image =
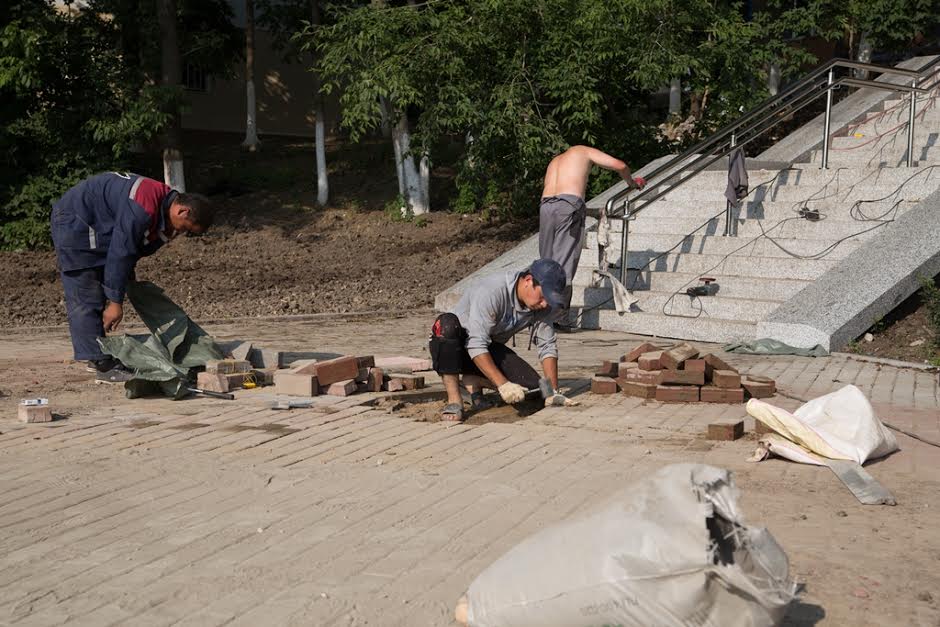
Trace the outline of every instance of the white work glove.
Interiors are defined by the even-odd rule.
[[[556,392],[553,396],[546,399],[545,402],[545,407],[567,407],[576,406],[580,405],[579,401],[567,398],[565,395]]]
[[[512,404],[520,402],[524,400],[526,391],[524,387],[512,382],[508,381],[498,387],[498,391],[503,401],[509,404]]]

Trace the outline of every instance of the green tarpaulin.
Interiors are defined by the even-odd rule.
[[[782,355],[792,355],[812,357],[819,357],[828,356],[829,352],[821,345],[818,344],[812,348],[800,348],[791,346],[779,341],[767,338],[763,338],[750,342],[742,342],[729,344],[723,347],[724,351],[732,353],[751,354]]]
[[[223,352],[213,339],[203,329],[193,322],[179,306],[166,296],[162,289],[149,281],[131,282],[128,288],[127,295],[133,307],[151,332],[150,336],[114,336],[99,338],[99,343],[105,353],[114,356],[135,373],[135,377],[124,385],[128,398],[160,394],[178,399],[188,394],[187,388],[192,380],[191,369],[204,366],[208,360],[223,358]]]

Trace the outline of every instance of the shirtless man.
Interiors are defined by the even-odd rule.
[[[588,178],[592,165],[617,172],[630,187],[641,188],[646,184],[642,177],[632,177],[630,167],[624,162],[592,147],[576,145],[552,159],[546,171],[540,206],[539,257],[556,260],[563,267],[567,281],[565,308],[570,304],[572,284],[582,250],[581,241],[586,215],[585,195]]]

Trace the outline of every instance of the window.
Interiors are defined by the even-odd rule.
[[[187,62],[184,66],[182,74],[182,83],[187,90],[204,92],[208,92],[209,79],[208,74],[202,68]]]

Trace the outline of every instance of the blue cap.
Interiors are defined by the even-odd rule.
[[[564,293],[566,285],[566,276],[560,264],[552,259],[543,258],[534,261],[528,271],[541,287],[543,296],[553,309],[562,309],[566,305]]]

